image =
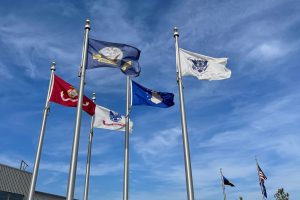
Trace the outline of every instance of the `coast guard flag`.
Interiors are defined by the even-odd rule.
[[[51,91],[50,97],[49,101],[57,103],[60,104],[64,106],[73,107],[77,107],[78,97],[78,92],[73,86],[54,74],[54,78]],[[85,96],[83,98],[82,109],[92,116],[94,115],[95,111],[96,104],[90,100],[90,99]]]
[[[104,67],[119,68],[124,74],[129,75],[138,76],[141,70],[138,61],[140,54],[140,50],[135,47],[131,46],[125,44],[113,43],[91,39],[89,39],[88,43],[88,60],[87,69],[97,68],[100,67]]]
[[[189,75],[197,77],[200,80],[220,80],[230,78],[231,74],[230,70],[226,68],[227,60],[227,58],[214,58],[199,54],[182,49],[179,49],[180,58],[181,66],[181,70],[182,76],[189,76]]]
[[[121,131],[125,131],[125,127],[126,125],[125,120],[125,116],[123,116],[116,112],[108,109],[104,107],[97,105],[96,104],[95,112],[95,116],[93,126],[95,128],[100,128],[112,130]],[[129,121],[129,131],[131,132],[133,127],[133,123],[130,119]]]
[[[133,81],[131,81],[131,105],[145,105],[159,107],[166,108],[170,107],[174,105],[174,94],[165,92],[159,92],[146,88],[139,84]]]

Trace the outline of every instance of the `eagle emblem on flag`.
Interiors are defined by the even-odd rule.
[[[76,89],[74,88],[72,88],[68,90],[67,91],[68,96],[72,99],[78,98],[78,93]]]
[[[198,71],[200,73],[206,70],[208,66],[208,62],[207,60],[195,59],[189,58],[187,59],[193,63],[192,68],[194,70]]]
[[[122,117],[119,113],[112,111],[111,110],[109,114],[110,116],[110,120],[114,122],[119,122],[122,118]]]

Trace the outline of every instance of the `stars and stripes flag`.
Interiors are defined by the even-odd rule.
[[[263,196],[266,198],[267,198],[267,193],[266,188],[264,184],[264,181],[268,179],[267,178],[266,176],[258,164],[257,163],[258,171],[259,179],[262,191]]]
[[[258,166],[258,170],[260,182],[264,182],[267,178],[264,173],[261,169],[259,165]]]

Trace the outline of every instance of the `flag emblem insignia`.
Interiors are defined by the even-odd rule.
[[[193,63],[192,68],[194,70],[198,71],[200,73],[206,70],[208,66],[208,62],[207,60],[195,59],[189,58],[187,59]]]
[[[78,97],[78,93],[76,89],[74,88],[72,88],[68,90],[67,91],[68,96],[72,99],[76,99],[74,98]]]
[[[121,59],[123,58],[123,54],[122,50],[116,47],[104,47],[97,52],[100,54],[97,54],[93,53],[93,59],[99,61],[97,62],[102,62],[108,64],[115,65],[117,67],[120,63]]]
[[[151,95],[149,99],[150,101],[156,104],[157,104],[161,103],[163,99],[162,98],[159,94],[158,92],[152,90]]]
[[[109,114],[110,116],[110,120],[114,122],[119,122],[122,118],[122,117],[119,113],[112,111],[111,110]]]

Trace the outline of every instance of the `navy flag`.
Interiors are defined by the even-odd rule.
[[[227,178],[223,176],[224,185],[228,185],[232,187],[235,187],[235,185],[230,182]]]
[[[159,92],[146,88],[139,84],[133,81],[131,81],[131,105],[145,105],[159,107],[166,108],[170,107],[174,105],[174,94],[172,93],[163,92]]]
[[[141,70],[138,61],[140,54],[140,50],[134,47],[125,44],[113,43],[102,41],[100,41],[89,38],[88,51],[88,60],[87,69],[97,68],[100,67],[104,67],[119,68],[124,74],[129,75],[138,76]]]

